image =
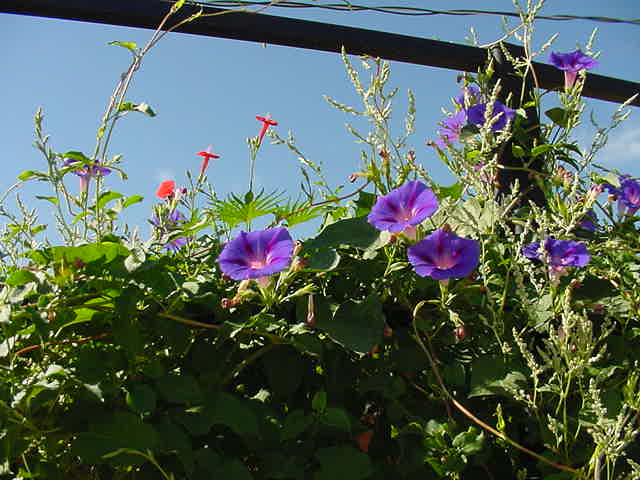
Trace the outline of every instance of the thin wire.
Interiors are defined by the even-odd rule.
[[[209,0],[200,0],[191,3],[203,6],[210,6],[224,8],[259,6],[269,5],[274,7],[300,9],[313,8],[326,10],[360,12],[366,11],[389,14],[408,16],[422,16],[445,15],[461,16],[482,15],[491,15],[520,18],[518,12],[469,9],[438,10],[415,7],[389,6],[381,6],[375,7],[352,4],[348,2],[341,4],[330,3],[324,4],[312,4],[296,1],[282,0],[278,2],[238,0],[233,1]],[[584,20],[606,23],[626,24],[640,26],[640,19],[623,19],[601,16],[581,16],[562,14],[542,15],[536,16],[537,19],[557,21]]]

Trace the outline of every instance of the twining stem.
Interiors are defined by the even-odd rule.
[[[428,349],[421,338],[416,325],[417,315],[420,305],[414,310],[412,323],[414,331],[414,337],[417,342],[427,357],[433,372],[442,391],[445,395],[458,410],[475,423],[515,448],[533,457],[542,462],[561,470],[579,474],[578,470],[572,468],[552,461],[530,450],[514,441],[501,432],[490,426],[478,418],[455,399],[446,387],[438,369]],[[412,383],[413,387],[428,396],[428,392],[416,384]]]

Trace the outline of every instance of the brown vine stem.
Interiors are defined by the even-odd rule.
[[[552,461],[530,450],[511,439],[503,433],[490,426],[478,418],[464,406],[456,400],[446,387],[438,369],[428,349],[421,338],[416,325],[417,314],[424,303],[420,302],[414,310],[412,323],[414,331],[415,339],[427,357],[433,372],[441,389],[445,395],[459,411],[475,423],[487,431],[506,442],[515,448],[535,458],[540,461],[560,470],[571,472],[577,474],[578,470]],[[412,386],[425,395],[429,396],[428,392],[418,385],[412,382]]]
[[[98,340],[106,337],[110,335],[110,333],[103,333],[98,335],[87,337],[82,338],[75,340],[68,340],[64,341],[54,342],[47,343],[43,345],[32,345],[21,349],[15,352],[15,356],[19,356],[23,354],[28,353],[32,351],[39,350],[52,345],[77,344],[84,343],[93,340]]]

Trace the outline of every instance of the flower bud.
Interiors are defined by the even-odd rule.
[[[454,329],[454,335],[457,341],[461,341],[465,339],[466,337],[466,330],[464,326],[459,326]]]

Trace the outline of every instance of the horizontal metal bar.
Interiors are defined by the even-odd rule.
[[[480,48],[452,43],[371,30],[255,13],[237,12],[224,15],[205,17],[181,26],[177,32],[295,47],[330,52],[339,52],[343,45],[348,53],[360,55],[365,54],[395,61],[475,73],[483,67],[487,59],[486,51]],[[124,26],[155,29],[170,7],[170,2],[159,0],[3,0],[0,4],[0,12],[74,20]],[[621,103],[640,91],[640,83],[588,73],[583,95],[591,98]],[[549,89],[562,88],[564,80],[563,73],[550,65],[533,62],[541,88]],[[196,12],[200,7],[186,5],[179,11],[179,18],[184,18]],[[511,51],[524,57],[522,47],[509,45]],[[206,13],[215,13],[223,10],[211,7],[203,7]],[[640,98],[636,98],[632,105],[640,106]]]

